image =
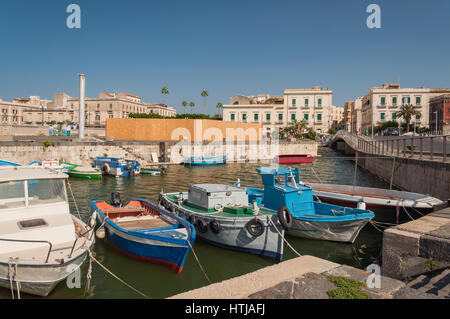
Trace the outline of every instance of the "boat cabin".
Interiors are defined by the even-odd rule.
[[[66,190],[65,179],[69,176],[60,172],[40,167],[18,166],[16,167],[0,167],[0,256],[14,256],[18,257],[44,255],[49,249],[49,243],[53,251],[72,246],[76,238],[75,231],[75,226],[70,213]],[[26,241],[44,241],[39,243]],[[7,241],[7,239],[17,241]]]
[[[246,193],[245,189],[229,185],[221,184],[189,184],[188,201],[192,205],[197,206],[206,210],[229,206],[248,206],[248,196]]]
[[[298,168],[270,167],[265,167],[263,168],[257,168],[258,173],[261,175],[264,189],[262,194],[254,194],[250,197],[250,201],[255,200],[264,203],[264,207],[273,210],[277,210],[282,206],[286,206],[293,215],[304,215],[314,213],[314,204],[312,188],[300,183],[300,173]]]

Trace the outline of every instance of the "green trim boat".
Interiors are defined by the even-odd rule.
[[[101,179],[102,173],[100,170],[93,168],[74,164],[68,163],[62,163],[69,166],[68,172],[67,173],[70,177],[84,179],[90,180],[93,179],[97,179],[95,180]]]
[[[160,168],[158,167],[142,167],[140,171],[140,174],[142,174],[154,176],[160,176],[160,175],[165,173],[166,167],[164,166]]]

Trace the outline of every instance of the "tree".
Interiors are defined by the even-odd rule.
[[[164,98],[164,103],[162,104],[166,105],[166,95],[169,94],[169,91],[167,87],[165,85],[161,90],[161,94],[163,94]]]
[[[208,96],[208,92],[207,90],[203,90],[201,93],[201,95],[204,99],[204,111],[205,115],[207,113],[206,110],[206,99]]]
[[[192,100],[189,104],[189,105],[191,108],[191,113],[193,113],[193,109],[195,105],[195,104]]]
[[[216,108],[220,110],[221,109],[223,108],[223,104],[220,102],[218,102]]]
[[[186,107],[188,104],[189,103],[185,100],[182,101],[182,105],[184,108],[184,114],[186,114]]]
[[[404,104],[406,105],[402,105],[400,111],[398,111],[395,113],[397,117],[402,118],[404,119],[407,125],[407,132],[409,132],[409,128],[411,119],[413,116],[418,116],[420,117],[422,115],[421,112],[416,109],[413,105],[409,104]]]

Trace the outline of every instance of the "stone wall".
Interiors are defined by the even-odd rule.
[[[230,145],[221,145],[216,143],[202,144],[187,144],[183,150],[183,145],[172,141],[151,142],[137,141],[89,142],[80,142],[75,139],[71,141],[60,138],[48,138],[52,145],[45,148],[43,139],[47,140],[47,138],[40,138],[33,142],[0,142],[0,159],[15,162],[22,164],[27,164],[33,161],[55,159],[78,164],[89,165],[94,157],[98,156],[121,157],[136,159],[144,164],[151,162],[152,153],[156,153],[160,162],[182,163],[183,159],[183,152],[187,156],[216,155],[229,155],[227,160],[231,162],[265,160],[272,160],[276,154],[301,154],[317,156],[318,143],[282,143],[278,145],[251,143],[238,143]],[[177,153],[178,157],[170,156]]]
[[[404,158],[396,158],[393,175],[393,184],[402,189],[412,192],[427,194],[445,201],[450,198],[450,163],[446,163]],[[373,154],[369,155],[364,153],[358,152],[358,165],[367,170],[371,173],[378,176],[389,183],[391,179],[393,164],[393,158],[384,158]],[[370,156],[370,158],[363,158],[366,156]]]

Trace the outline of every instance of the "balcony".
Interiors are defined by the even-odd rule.
[[[377,106],[377,108],[382,109],[386,109],[387,107],[387,105],[385,104],[381,104]]]
[[[302,106],[301,109],[309,109],[309,105],[304,105],[306,106]]]
[[[323,109],[323,106],[322,105],[319,105],[315,106],[315,109]]]
[[[389,106],[390,109],[395,108],[399,107],[398,106],[397,104],[393,104]]]

